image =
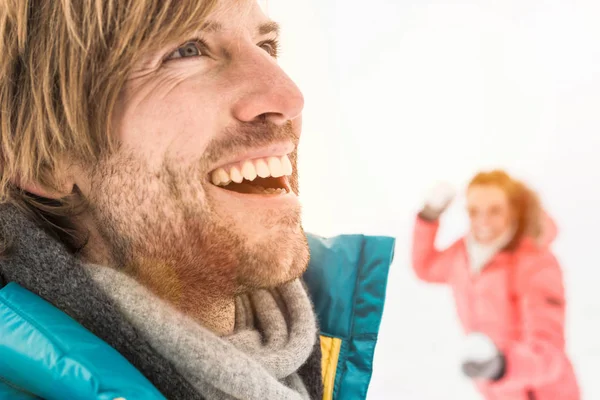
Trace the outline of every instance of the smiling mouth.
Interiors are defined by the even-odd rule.
[[[293,168],[288,155],[277,157],[260,158],[247,160],[216,169],[210,175],[210,180],[213,185],[229,191],[245,194],[278,195],[283,195],[291,192],[288,177],[292,175]]]

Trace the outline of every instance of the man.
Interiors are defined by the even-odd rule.
[[[313,258],[308,273],[309,247],[301,225],[296,162],[304,97],[276,63],[279,25],[269,20],[254,1],[107,0],[75,1],[12,0],[0,4],[0,94],[2,146],[0,157],[2,207],[1,211],[3,256],[0,266],[0,387],[13,398],[273,399],[360,398],[366,393],[374,343],[380,319],[392,244],[388,238],[341,237],[331,242],[311,236]],[[330,352],[321,358],[315,315],[301,276],[305,280],[316,306],[322,330],[332,339],[319,342]],[[370,283],[368,324],[353,312],[360,307],[363,282]],[[327,251],[344,246],[362,257],[354,266]],[[369,349],[361,352],[357,343],[369,336]],[[347,363],[358,364],[359,385]],[[339,325],[327,312],[338,305]]]

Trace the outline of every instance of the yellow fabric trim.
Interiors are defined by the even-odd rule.
[[[342,341],[341,339],[324,336],[320,336],[321,349],[322,353],[322,372],[324,388],[323,396],[323,400],[333,400],[334,385],[337,369],[337,367]]]

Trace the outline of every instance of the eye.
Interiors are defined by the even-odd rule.
[[[261,42],[257,45],[264,50],[272,57],[277,58],[279,51],[279,42],[276,40],[269,40]]]
[[[206,47],[202,41],[198,39],[189,41],[179,47],[169,55],[167,56],[166,61],[175,59],[188,58],[199,57],[205,55],[205,51]]]

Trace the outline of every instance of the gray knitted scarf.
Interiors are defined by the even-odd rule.
[[[207,399],[237,399],[260,400],[268,399],[295,400],[310,399],[307,390],[297,372],[312,352],[316,337],[316,326],[311,303],[300,281],[296,280],[275,290],[260,290],[236,300],[236,328],[232,335],[221,338],[155,296],[133,279],[111,268],[89,265],[85,267],[95,281],[115,302],[123,313],[147,338],[153,347],[172,362],[182,375]]]

